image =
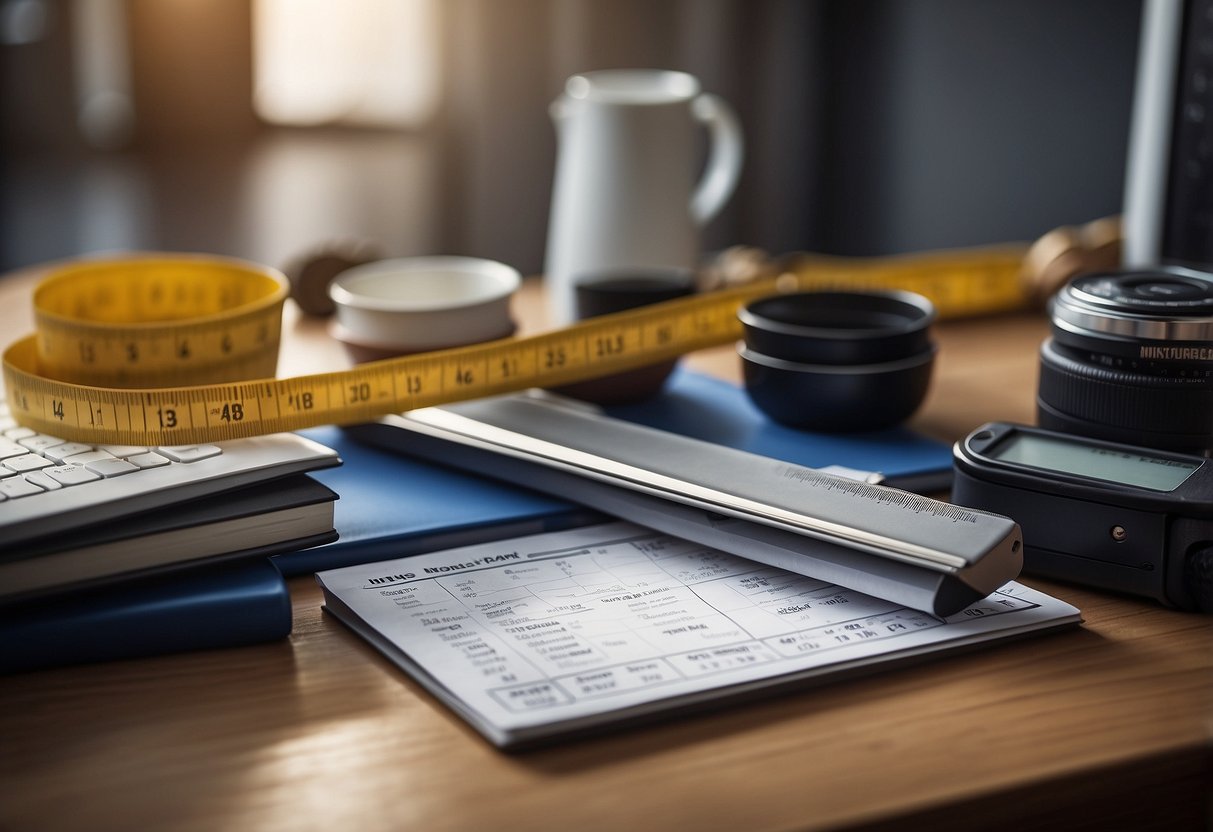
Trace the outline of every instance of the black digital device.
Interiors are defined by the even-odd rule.
[[[1009,516],[1020,524],[1024,537],[1024,570],[1034,574],[1147,597],[1180,609],[1213,612],[1213,459],[1157,450],[1008,423],[987,423],[954,446],[953,503]]]

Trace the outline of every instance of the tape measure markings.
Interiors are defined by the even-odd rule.
[[[38,336],[38,364],[40,371],[56,379],[108,387],[169,386],[182,379],[182,366],[188,366],[192,384],[273,375],[281,329],[281,309],[288,290],[285,279],[272,270],[235,260],[183,255],[170,258],[155,256],[87,261],[66,266],[39,284],[34,293],[35,325]]]
[[[18,422],[39,431],[95,444],[169,445],[217,441],[323,425],[366,421],[386,414],[535,387],[552,387],[631,369],[738,339],[742,333],[736,310],[747,301],[776,292],[831,288],[902,288],[929,296],[944,318],[1021,307],[1026,299],[1019,285],[1021,249],[868,261],[804,257],[776,278],[591,319],[561,330],[363,364],[348,370],[273,380],[282,302],[270,303],[263,292],[219,288],[209,295],[195,285],[180,293],[162,285],[179,276],[175,261],[151,259],[138,262],[143,292],[159,292],[155,305],[105,286],[116,281],[125,260],[92,269],[87,290],[119,310],[101,309],[101,315],[111,318],[168,304],[176,316],[189,310],[192,296],[209,314],[201,319],[176,318],[158,323],[97,321],[98,311],[87,304],[89,320],[73,320],[65,310],[78,309],[68,283],[56,286],[55,306],[45,317],[39,309],[39,331],[6,350],[4,368],[10,409]],[[236,261],[199,259],[186,272],[208,264],[211,271],[250,271]],[[52,355],[53,373],[43,369],[40,349]],[[189,387],[163,384],[183,378],[196,382]],[[261,277],[270,271],[251,267]]]

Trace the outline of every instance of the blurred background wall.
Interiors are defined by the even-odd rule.
[[[1033,238],[1054,227],[1119,212],[1141,0],[572,0],[0,0],[0,267],[7,269],[84,252],[129,248],[221,252],[277,265],[317,244],[343,237],[375,240],[386,254],[457,253],[502,259],[529,273],[541,271],[557,142],[547,110],[569,74],[592,69],[642,65],[687,70],[735,106],[747,131],[747,160],[738,193],[704,235],[709,250],[743,242],[770,250],[873,254]]]

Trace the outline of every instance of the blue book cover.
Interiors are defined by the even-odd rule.
[[[300,433],[339,452],[343,465],[308,474],[339,494],[334,510],[334,524],[339,540],[327,545],[276,555],[271,559],[287,577],[419,553],[574,527],[602,519],[601,515],[582,506],[439,466],[359,443],[338,427],[321,427]]]
[[[209,648],[240,646],[285,638],[292,629],[291,601],[283,577],[265,558],[215,566],[202,567],[130,581],[116,585],[7,606],[0,610],[0,674],[90,662],[131,658]]]
[[[599,514],[583,507],[519,487],[436,465],[361,443],[337,427],[303,430],[304,435],[339,451],[343,466],[309,474],[341,495],[334,512],[339,541],[324,546],[278,555],[273,559],[285,575],[296,575],[581,525],[603,519]],[[933,490],[949,484],[952,464],[950,447],[903,428],[849,435],[807,433],[775,424],[752,405],[742,389],[725,381],[680,369],[672,376],[661,394],[640,403],[605,408],[612,416],[812,467],[835,465],[883,473],[890,484],[917,490]]]

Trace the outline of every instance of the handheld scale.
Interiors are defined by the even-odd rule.
[[[530,487],[763,563],[855,589],[940,616],[954,614],[1017,576],[1023,563],[1019,527],[1008,518],[956,506],[887,487],[858,482],[812,469],[607,417],[582,404],[520,394],[421,410],[350,428],[357,439]]]

